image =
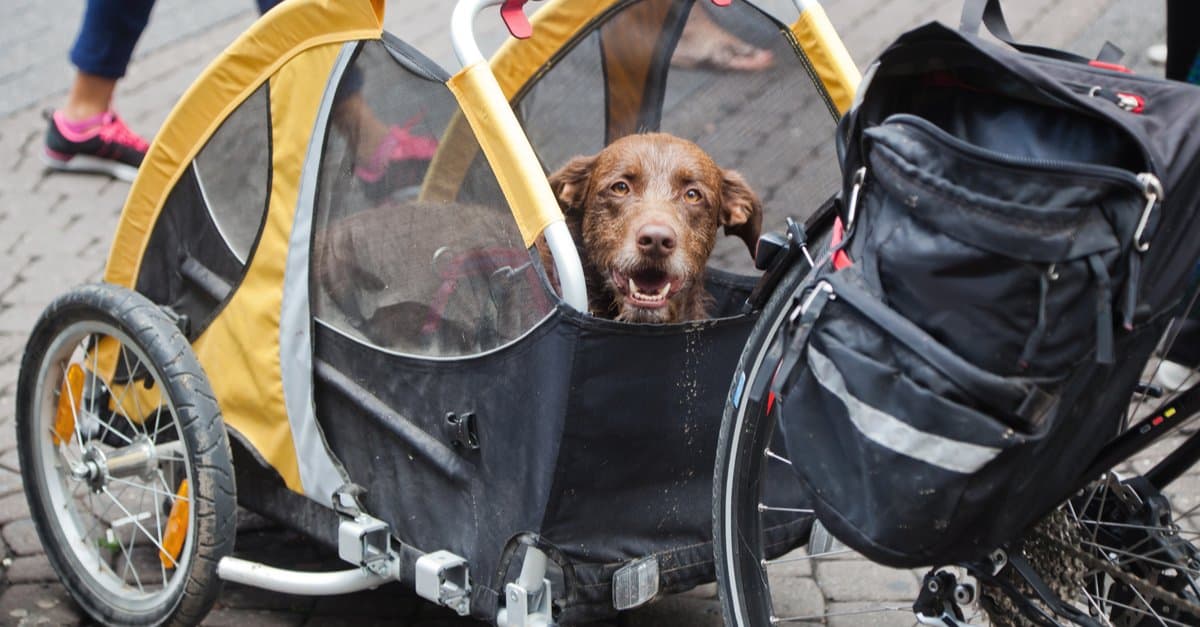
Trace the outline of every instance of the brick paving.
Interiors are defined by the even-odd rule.
[[[8,0],[0,10],[0,41],[5,67],[0,73],[0,540],[0,625],[71,625],[85,622],[50,570],[32,528],[20,481],[13,434],[13,402],[19,361],[25,338],[45,303],[74,284],[99,279],[116,219],[129,187],[103,177],[46,174],[37,159],[44,125],[39,111],[60,101],[72,72],[65,55],[78,25],[82,2],[63,7],[33,0]],[[255,18],[250,0],[160,0],[116,102],[131,126],[149,136],[161,123],[176,98],[212,57]],[[396,624],[429,627],[469,624],[390,586],[375,592],[322,599],[307,599],[229,585],[205,625],[343,625]],[[1123,46],[1132,65],[1149,74],[1142,51],[1162,37],[1163,4],[1106,0],[1005,0],[1014,32],[1020,39],[1094,53],[1106,37]],[[858,560],[840,559],[814,566],[805,564],[778,575],[791,580],[784,603],[790,613],[854,610],[873,600],[890,601],[910,599],[918,578],[912,572],[886,570]],[[959,0],[827,0],[825,6],[859,66],[867,64],[898,32],[929,19],[956,22]],[[449,69],[455,67],[446,31],[451,3],[434,0],[390,0],[387,27]],[[694,592],[663,600],[623,618],[624,625],[720,625],[714,586],[704,586]],[[268,527],[241,530],[237,544],[278,565],[324,560],[303,538]],[[831,625],[911,625],[912,616],[899,612],[867,620],[850,617],[831,621]],[[504,35],[498,23],[481,24],[483,49],[491,49]],[[788,21],[793,14],[788,0],[771,0],[762,4]]]

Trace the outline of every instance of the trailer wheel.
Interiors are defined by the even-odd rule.
[[[32,332],[23,357],[17,391],[17,444],[29,508],[49,560],[73,598],[99,623],[129,625],[194,625],[202,620],[218,596],[217,562],[232,552],[235,534],[236,496],[230,449],[221,415],[205,375],[187,340],[165,312],[134,291],[99,283],[80,287],[56,299],[43,313]]]

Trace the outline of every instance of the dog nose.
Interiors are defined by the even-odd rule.
[[[677,238],[675,231],[667,225],[653,223],[642,226],[637,233],[637,246],[642,253],[649,255],[664,256],[670,254],[676,246]]]

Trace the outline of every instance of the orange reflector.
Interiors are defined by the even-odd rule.
[[[71,364],[68,369],[59,396],[54,427],[51,437],[56,446],[70,440],[75,430],[75,416],[81,404],[85,375],[83,368],[77,364]]]
[[[176,493],[176,499],[171,508],[166,525],[166,530],[162,540],[162,548],[159,553],[160,562],[167,568],[174,568],[177,563],[187,534],[189,514],[189,504],[188,500],[189,492],[188,481],[183,479]]]

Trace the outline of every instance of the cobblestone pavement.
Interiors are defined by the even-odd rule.
[[[98,279],[116,219],[129,186],[103,177],[46,175],[38,160],[44,123],[38,111],[61,100],[71,72],[65,58],[83,3],[65,7],[35,0],[6,0],[0,10],[0,48],[5,67],[0,72],[0,540],[0,625],[79,624],[83,620],[51,572],[33,528],[22,491],[13,432],[13,397],[24,339],[42,308],[55,296],[75,284]],[[249,0],[161,0],[127,79],[120,86],[117,105],[131,126],[148,135],[158,127],[177,97],[212,57],[254,19]],[[393,588],[342,597],[310,599],[228,585],[205,625],[332,625],[405,624],[426,627],[468,624]],[[1163,3],[1126,0],[1006,0],[1005,5],[1017,38],[1094,53],[1106,37],[1124,46],[1132,63],[1146,73],[1144,49],[1162,37]],[[837,559],[815,566],[800,564],[784,575],[791,579],[787,603],[795,612],[850,611],[878,601],[903,606],[918,585],[916,573],[884,569],[855,559]],[[826,7],[857,63],[864,66],[894,35],[929,18],[956,21],[959,0],[827,0]],[[450,3],[437,0],[390,0],[388,28],[450,69],[454,67],[446,33]],[[691,593],[666,599],[622,618],[622,625],[720,625],[714,587],[705,586]],[[313,551],[304,539],[252,521],[243,525],[237,542],[239,549],[271,563],[303,567],[329,559]],[[850,616],[832,625],[910,625],[911,617],[898,612],[869,620]],[[482,39],[486,50],[502,38],[500,25],[488,21]],[[768,7],[791,21],[788,0],[770,0]]]

